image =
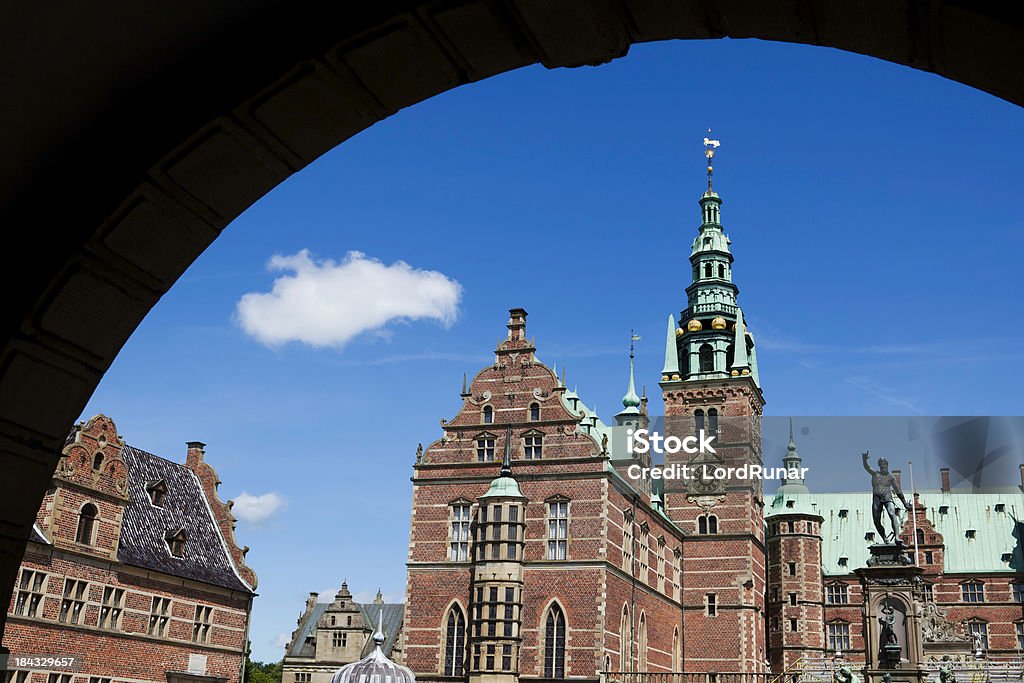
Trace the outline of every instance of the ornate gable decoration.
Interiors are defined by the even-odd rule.
[[[99,413],[86,422],[77,424],[62,451],[55,474],[55,478],[123,501],[127,500],[128,469],[121,456],[121,450],[124,445],[123,438],[119,435],[112,419]]]

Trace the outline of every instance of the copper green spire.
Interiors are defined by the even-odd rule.
[[[749,374],[749,365],[746,342],[746,331],[743,319],[742,310],[737,307],[736,311],[735,336],[733,345],[734,351],[734,359],[730,370],[737,370],[741,374]]]
[[[498,476],[505,477],[512,477],[511,462],[511,452],[512,430],[511,425],[507,428],[502,466]]]
[[[674,316],[670,314],[668,317],[668,327],[667,331],[664,366],[662,372],[662,377],[663,381],[670,381],[674,377],[678,378],[679,372],[679,360],[676,333],[676,325]]]

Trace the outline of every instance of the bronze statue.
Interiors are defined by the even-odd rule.
[[[948,655],[944,655],[938,672],[939,679],[940,683],[956,683],[957,679],[952,664]]]
[[[887,459],[881,457],[878,461],[879,470],[872,469],[868,463],[869,452],[865,451],[862,455],[864,469],[871,475],[873,496],[872,509],[872,514],[875,527],[884,543],[895,543],[901,526],[892,495],[894,491],[905,508],[909,511],[910,507],[894,476],[889,472]],[[883,527],[881,518],[883,509],[887,514],[892,528],[892,535],[888,534]]]
[[[891,605],[885,604],[880,609],[882,614],[878,618],[881,628],[881,635],[880,639],[882,647],[898,645],[898,641],[894,627],[895,619],[895,610]]]
[[[859,677],[854,674],[850,666],[844,665],[834,671],[833,678],[834,683],[860,683]]]

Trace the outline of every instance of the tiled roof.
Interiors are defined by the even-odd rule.
[[[239,577],[229,556],[198,479],[188,467],[126,445],[122,448],[122,456],[129,472],[127,495],[129,500],[125,507],[118,557],[122,563],[241,591],[252,592],[252,588]],[[167,533],[185,530],[186,537],[182,557],[172,557],[166,539]],[[168,488],[160,507],[152,505],[146,485],[162,480]]]
[[[29,540],[36,543],[49,545],[50,542],[37,524],[33,524],[30,534]]]
[[[374,603],[352,603],[359,607],[365,623],[371,631],[375,628],[379,615],[379,611],[383,606],[384,614],[383,628],[386,638],[383,648],[384,653],[389,656],[395,646],[404,615],[404,604],[384,603],[383,605]],[[313,608],[300,625],[296,637],[289,647],[287,656],[312,658],[315,654],[315,645],[311,642],[306,642],[315,634],[317,623],[331,603],[316,603]],[[371,652],[374,646],[372,638],[368,638],[360,656],[365,656]]]
[[[364,617],[364,622],[374,629],[380,617],[380,610],[383,609],[383,631],[385,635],[383,650],[386,655],[390,655],[396,642],[401,627],[404,614],[404,604],[373,604],[361,604],[357,603]],[[372,651],[375,645],[372,638],[369,638],[361,653],[364,657]]]
[[[1024,560],[1019,522],[1024,514],[1024,497],[1018,488],[981,492],[959,491],[925,491],[919,493],[919,503],[927,508],[926,516],[943,537],[944,549],[944,573],[1008,573],[1024,571]],[[871,515],[872,495],[869,491],[848,493],[812,493],[813,506],[822,517],[822,562],[825,575],[848,575],[855,568],[865,566],[869,556],[867,534],[875,532]],[[767,496],[766,504],[771,507],[773,496]],[[845,567],[839,563],[842,557],[847,558]]]
[[[306,641],[311,636],[315,636],[315,631],[317,623],[324,612],[330,605],[330,603],[316,603],[313,608],[299,627],[299,630],[287,653],[288,656],[313,658],[315,651],[315,645]]]

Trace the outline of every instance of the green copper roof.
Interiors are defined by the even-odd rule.
[[[480,498],[508,497],[525,498],[521,491],[518,482],[512,476],[500,476],[492,481],[487,491]]]
[[[774,497],[767,507],[766,518],[790,514],[819,515],[815,501],[802,477],[794,479],[787,479],[779,486]],[[785,468],[798,471],[802,466],[802,459],[797,451],[793,434],[793,421],[790,417],[789,426],[789,441],[786,454],[782,457],[782,463]]]
[[[621,413],[634,412],[639,412],[637,409],[641,402],[639,395],[635,392],[634,371],[634,360],[631,350],[629,369],[629,377],[627,390],[622,399],[622,403],[625,408]]]
[[[954,491],[946,493],[935,491],[919,492],[919,503],[927,507],[926,516],[944,538],[944,572],[957,574],[1017,572],[1024,571],[1024,555],[1016,533],[1018,520],[1024,513],[1024,498],[1018,488],[983,492]],[[848,575],[856,568],[865,566],[869,556],[867,534],[876,534],[871,517],[872,494],[868,492],[849,493],[815,493],[811,505],[822,517],[822,564],[825,575]],[[785,500],[798,498],[784,494],[766,496],[766,506],[775,510],[777,497],[783,506]],[[841,558],[846,558],[845,566],[840,563]],[[1001,503],[1001,511],[995,511]]]
[[[673,315],[668,315],[668,327],[666,340],[665,361],[662,373],[669,375],[674,375],[679,373],[679,367],[678,350],[676,338],[676,323]]]
[[[734,349],[734,359],[730,370],[735,369],[749,369],[746,339],[746,328],[743,319],[742,310],[737,306],[736,311],[735,335],[733,347]]]
[[[503,459],[499,477],[492,481],[488,490],[481,498],[502,497],[513,497],[524,498],[517,481],[512,477],[511,455],[512,427],[508,426],[506,434]]]

